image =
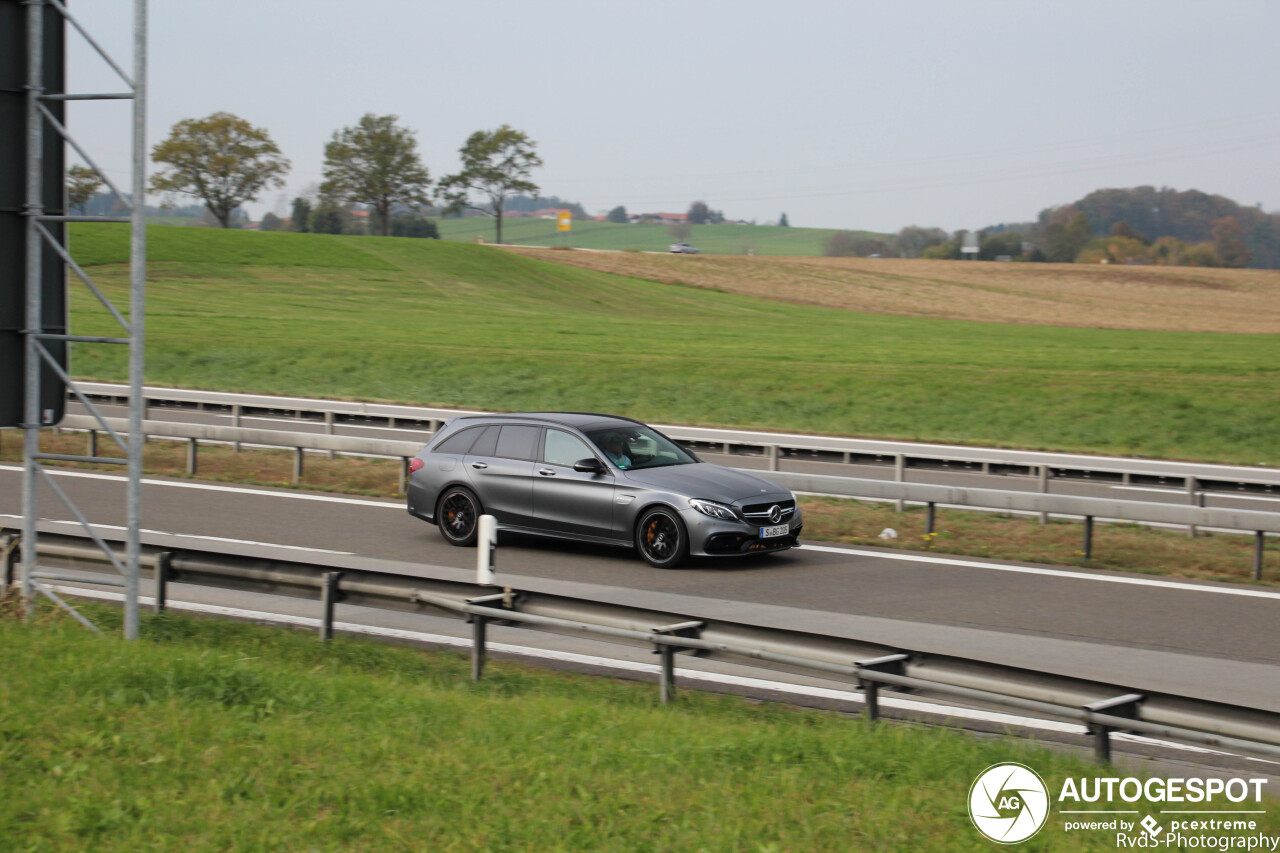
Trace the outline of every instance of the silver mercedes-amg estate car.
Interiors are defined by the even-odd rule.
[[[629,418],[591,413],[536,412],[511,414],[462,416],[450,419],[411,463],[407,496],[409,513],[438,526],[445,540],[460,547],[474,544],[480,514],[495,515],[499,529],[635,548],[647,562],[658,568],[675,568],[689,555],[710,556],[776,552],[795,546],[802,527],[801,512],[792,493],[756,475],[706,463],[653,428]]]

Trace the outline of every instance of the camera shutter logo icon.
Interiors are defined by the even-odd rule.
[[[1015,763],[1002,763],[988,768],[977,777],[970,788],[968,806],[970,817],[976,829],[989,840],[1003,844],[1015,844],[1031,838],[1046,824],[1050,808],[1048,790],[1042,778],[1031,768]]]

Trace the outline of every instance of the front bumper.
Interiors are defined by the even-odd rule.
[[[776,552],[797,546],[803,523],[802,514],[798,507],[788,522],[788,533],[784,536],[763,538],[759,536],[762,525],[740,521],[730,521],[713,518],[691,509],[682,511],[681,515],[690,536],[690,554],[694,556],[728,556]]]

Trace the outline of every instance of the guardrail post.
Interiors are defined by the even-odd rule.
[[[9,534],[4,537],[0,550],[3,575],[3,589],[0,593],[7,594],[14,582],[15,574],[15,566],[18,560],[19,551],[18,544],[21,538],[16,534]]]
[[[1134,693],[1098,701],[1083,706],[1086,713],[1087,730],[1094,738],[1094,749],[1096,761],[1103,764],[1111,764],[1110,734],[1114,731],[1124,731],[1098,722],[1094,718],[1094,714],[1136,720],[1140,705],[1145,700],[1145,695]]]
[[[402,495],[406,494],[409,473],[408,469],[410,460],[409,457],[401,457],[400,460],[397,494]]]
[[[243,412],[241,404],[232,404],[232,426],[239,429],[242,425],[242,414]],[[241,451],[241,442],[235,441],[232,446],[235,452]]]
[[[323,573],[322,590],[322,615],[320,635],[322,641],[332,640],[333,632],[334,611],[339,594],[338,585],[343,573],[334,571]]]
[[[659,679],[661,704],[668,704],[674,699],[675,693],[674,662],[675,655],[680,649],[658,639],[664,637],[682,637],[698,639],[705,625],[704,621],[691,621],[652,628],[654,652],[661,656],[661,663]]]
[[[895,454],[895,481],[900,483],[905,481],[905,476],[906,458],[904,454]],[[896,503],[896,508],[899,513],[905,510],[905,500],[899,499]]]
[[[1039,466],[1039,473],[1040,491],[1047,494],[1050,490],[1051,469],[1046,465]],[[1040,524],[1048,524],[1050,516],[1048,512],[1040,512]]]
[[[1265,531],[1256,531],[1253,567],[1253,580],[1258,581],[1262,580],[1262,573],[1264,556],[1265,540]]]
[[[870,723],[879,720],[879,682],[863,675],[879,672],[900,675],[904,675],[904,666],[910,655],[901,652],[863,661],[859,661],[854,664],[858,677],[858,683],[863,691],[867,716]]]
[[[304,465],[304,449],[300,447],[296,447],[294,455],[291,483],[295,486],[299,485],[303,473]]]
[[[98,454],[98,437],[97,430],[89,430],[88,437],[88,456],[97,458]]]
[[[472,624],[472,636],[473,642],[471,658],[471,680],[476,683],[482,679],[486,655],[487,617],[473,614],[469,617]]]
[[[325,431],[327,435],[335,435],[335,418],[333,410],[329,410],[324,413],[325,423]],[[336,450],[328,450],[328,458],[333,461],[336,457]]]
[[[1092,556],[1093,524],[1093,516],[1084,516],[1083,547],[1083,555],[1086,560],[1090,560]]]
[[[467,620],[473,627],[472,632],[473,642],[471,656],[471,677],[473,682],[479,682],[483,675],[487,652],[487,623],[496,619],[484,614],[468,613]],[[500,593],[465,599],[468,605],[481,605],[514,611],[519,593],[513,593],[509,587]]]
[[[1186,479],[1186,484],[1190,505],[1195,506],[1200,505],[1200,499],[1197,491],[1198,481],[1196,477],[1189,475]],[[1191,538],[1197,538],[1197,526],[1193,524],[1188,526],[1188,533]]]
[[[197,454],[198,442],[196,438],[188,438],[186,467],[187,475],[193,477],[197,474],[198,466]]]
[[[154,612],[162,613],[166,610],[167,602],[167,590],[168,582],[171,571],[172,552],[164,551],[157,555],[155,572],[156,582],[154,608]]]
[[[925,534],[930,535],[934,532],[936,504],[931,501],[927,503],[926,514],[926,527]]]

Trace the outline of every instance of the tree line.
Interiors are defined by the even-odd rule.
[[[436,196],[445,214],[472,210],[494,218],[497,242],[501,243],[503,211],[511,195],[537,193],[540,189],[531,179],[532,170],[543,165],[535,144],[524,132],[505,124],[494,130],[479,130],[469,136],[459,150],[463,168],[434,182],[419,153],[415,132],[401,125],[397,116],[368,113],[355,124],[338,129],[324,148],[323,178],[316,199],[295,198],[290,225],[293,230],[342,233],[349,223],[352,208],[359,205],[369,212],[374,232],[386,236],[438,236],[435,225],[422,215]],[[221,227],[229,227],[234,212],[246,202],[256,201],[265,190],[282,187],[291,164],[266,131],[231,113],[218,112],[204,118],[182,120],[174,125],[168,137],[153,148],[152,158],[161,168],[148,184],[151,191],[187,194],[199,200]],[[74,167],[68,173],[68,199],[83,206],[101,186]],[[272,213],[263,218],[268,230],[281,228],[285,223]]]
[[[838,231],[826,243],[827,256],[872,256],[947,259],[1011,260],[1031,262],[1140,264],[1190,266],[1280,268],[1280,213],[1264,213],[1259,207],[1246,207],[1224,197],[1193,190],[1183,191],[1146,187],[1098,190],[1073,203],[1047,208],[1032,222],[991,226],[976,232],[978,253],[963,253],[969,232],[910,226],[889,238]]]

